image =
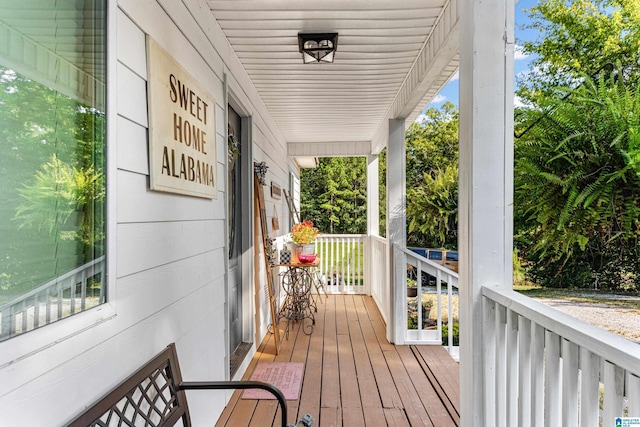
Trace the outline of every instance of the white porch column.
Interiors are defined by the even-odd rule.
[[[480,293],[482,286],[512,288],[513,170],[513,0],[500,1],[463,1],[460,7],[460,136],[459,159],[460,165],[459,203],[460,297],[460,331],[461,335],[460,360],[461,426],[470,427],[504,425],[506,419],[495,420],[495,396],[483,388],[483,378],[496,375],[490,365],[484,372],[482,299]]]
[[[395,344],[404,344],[404,332],[406,325],[402,321],[405,304],[402,297],[403,293],[395,284],[404,282],[403,274],[406,275],[406,262],[402,259],[394,260],[394,245],[406,247],[406,155],[404,119],[390,119],[389,124],[389,138],[387,148],[387,235],[389,246],[391,263],[389,283],[392,288],[390,293],[391,299],[391,315],[392,325],[387,326],[388,339]]]
[[[379,164],[378,155],[368,155],[367,158],[367,234],[372,235],[379,236]]]
[[[374,269],[373,246],[373,239],[371,236],[380,236],[379,221],[379,167],[378,155],[369,154],[367,157],[367,233],[365,253],[365,286],[367,294],[371,296],[372,288],[372,273]]]

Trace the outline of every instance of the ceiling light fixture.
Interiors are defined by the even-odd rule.
[[[338,42],[338,33],[298,33],[299,50],[302,55],[304,63],[323,62],[331,63],[333,62]]]

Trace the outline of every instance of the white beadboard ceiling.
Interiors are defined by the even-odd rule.
[[[389,118],[406,118],[412,121],[458,69],[458,0],[207,0],[209,8],[291,147],[304,147],[307,154],[323,155],[321,150],[314,153],[310,146],[367,143],[376,153]],[[325,32],[339,32],[338,46],[334,64],[303,64],[298,48],[297,32]]]

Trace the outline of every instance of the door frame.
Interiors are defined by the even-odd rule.
[[[241,174],[239,183],[241,190],[240,202],[243,207],[241,218],[241,227],[243,231],[239,242],[240,246],[240,255],[241,281],[239,285],[242,293],[242,341],[253,344],[236,373],[236,376],[242,375],[255,351],[255,329],[252,316],[254,311],[253,284],[254,267],[253,262],[254,227],[253,220],[254,211],[253,202],[254,193],[253,188],[253,153],[252,132],[253,124],[251,116],[234,95],[228,85],[225,73],[224,127],[225,154],[227,153],[226,145],[228,138],[227,124],[229,119],[228,106],[232,107],[241,118],[241,135],[240,142],[241,146],[240,167],[245,173]],[[230,220],[227,210],[229,194],[227,190],[228,186],[228,163],[225,156],[225,222],[225,318],[226,370],[225,374],[226,380],[231,380],[230,373],[230,360],[233,349],[231,349],[230,321],[229,314],[230,310],[229,273],[230,266],[228,257],[229,247],[227,238],[230,225]]]

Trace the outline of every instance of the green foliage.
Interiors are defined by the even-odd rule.
[[[366,182],[366,161],[364,157],[354,158],[331,157],[333,158],[321,158],[319,166],[313,169],[303,169],[301,175],[301,217],[312,220],[317,227],[323,232],[333,234],[361,234],[366,232],[366,209],[367,205]]]
[[[524,128],[546,114],[516,145],[515,184],[515,242],[520,251],[528,279],[546,287],[592,287],[637,290],[640,273],[638,233],[639,191],[640,134],[638,124],[640,114],[637,88],[640,59],[640,3],[636,0],[541,0],[528,12],[532,22],[526,27],[539,31],[539,38],[523,42],[523,52],[533,55],[533,71],[519,75],[518,94],[533,107],[517,114],[516,128]],[[605,69],[594,79],[586,78],[607,63],[618,63],[613,71]],[[577,87],[584,80],[584,85],[572,92],[564,87]]]
[[[2,185],[2,196],[0,200],[0,231],[3,237],[0,241],[0,300],[9,299],[84,263],[104,253],[104,137],[105,113],[5,67],[0,67],[0,153],[0,181]]]
[[[575,86],[575,81],[583,74],[590,75],[605,64],[620,62],[625,66],[625,76],[637,82],[640,48],[640,3],[636,0],[575,0],[568,2],[564,0],[539,0],[535,6],[527,10],[530,20],[526,28],[539,30],[539,38],[522,42],[524,52],[533,55],[533,71],[520,76],[518,95],[535,104],[541,94],[551,95],[560,86]]]
[[[440,109],[430,108],[425,113],[425,118],[420,122],[413,122],[406,131],[406,138],[407,188],[413,188],[422,184],[425,174],[429,174],[434,177],[439,171],[453,165],[457,166],[458,158],[458,135],[459,115],[454,105],[450,103],[444,103]]]
[[[41,170],[37,171],[32,184],[26,184],[18,190],[22,200],[16,209],[15,219],[19,224],[18,229],[29,227],[52,234],[58,232],[60,240],[77,240],[90,247],[104,239],[104,218],[95,218],[93,204],[103,205],[105,197],[104,175],[90,166],[81,169],[65,163],[53,155],[50,161],[42,166]],[[68,224],[73,215],[79,213],[82,217],[76,222],[80,225]]]
[[[610,76],[594,80],[584,76],[584,84],[564,100],[542,97],[538,101],[540,109],[525,111],[520,117],[526,124],[543,117],[521,140],[516,141],[515,154],[515,210],[516,242],[528,264],[529,273],[534,282],[547,286],[561,287],[574,286],[592,286],[597,279],[601,287],[617,288],[624,282],[640,280],[637,256],[640,251],[638,244],[638,232],[640,228],[640,181],[638,132],[640,128],[640,94],[630,82]]]
[[[459,346],[459,323],[455,321],[452,325],[453,341],[453,346]],[[448,324],[444,323],[442,325],[442,345],[444,346],[448,346]]]
[[[423,183],[407,190],[407,216],[409,224],[409,231],[414,239],[418,234],[433,247],[442,247],[452,249],[457,248],[458,198],[458,165],[449,165],[443,170],[437,170],[434,176],[425,172]]]
[[[408,246],[457,248],[458,156],[458,131],[459,117],[454,105],[446,102],[440,109],[431,108],[425,112],[425,119],[419,123],[413,123],[406,132],[407,156],[407,200]]]
[[[379,207],[379,235],[385,238],[386,234],[386,172],[387,168],[386,161],[386,147],[380,153],[378,159],[379,201],[378,199]]]

